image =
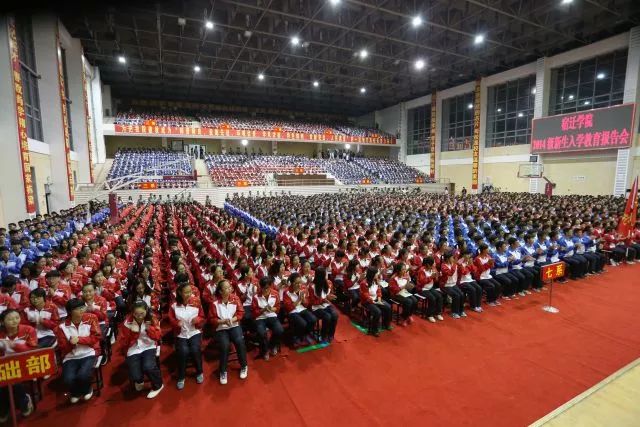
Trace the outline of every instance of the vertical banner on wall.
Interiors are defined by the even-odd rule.
[[[70,138],[68,124],[68,120],[66,98],[62,59],[62,49],[60,41],[59,27],[59,23],[56,24],[56,42],[57,56],[58,76],[62,118],[63,134],[67,173],[69,200],[74,202],[74,188],[70,154]]]
[[[481,99],[481,78],[476,79],[474,94],[474,127],[472,151],[472,176],[471,185],[472,189],[477,190],[478,188],[479,160],[480,136]]]
[[[91,127],[92,119],[90,115],[90,111],[89,106],[87,89],[86,68],[86,60],[83,53],[81,57],[82,61],[82,76],[83,92],[84,102],[85,116],[87,135],[88,154],[89,164],[89,170],[90,182],[93,183],[94,182],[93,157],[93,147]]]
[[[435,179],[436,169],[436,142],[437,120],[436,116],[437,108],[437,92],[433,91],[431,98],[431,118],[430,141],[430,177]]]
[[[15,20],[13,16],[8,16],[7,21],[8,35],[15,100],[17,121],[18,140],[20,147],[20,151],[22,166],[22,171],[26,208],[27,213],[31,214],[36,212],[36,208],[32,185],[32,180],[27,130],[26,123],[26,116],[23,93],[23,86],[21,76],[21,70],[15,24]]]

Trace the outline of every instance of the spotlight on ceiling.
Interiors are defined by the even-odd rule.
[[[413,17],[411,21],[413,27],[416,28],[420,26],[423,22],[421,16],[418,15],[418,16]]]
[[[294,46],[298,46],[300,44],[300,40],[297,36],[293,36],[291,39],[291,44]]]
[[[469,108],[467,109],[473,109],[473,104],[471,103],[469,103],[467,107]]]
[[[360,89],[360,93],[364,94],[365,92],[366,94],[366,88],[362,87]]]
[[[474,44],[482,44],[484,41],[485,36],[483,34],[479,34],[475,36],[474,40]]]
[[[339,4],[340,2],[340,0],[329,0],[330,4],[333,6],[335,6]]]
[[[319,88],[319,83],[316,79],[316,81],[313,81],[313,86],[317,88],[318,86]]]
[[[265,77],[263,73],[261,73],[258,75],[258,79],[260,80],[264,80]]]
[[[214,25],[212,21],[206,21],[205,25],[206,29],[209,29],[210,30],[214,28]]]
[[[601,72],[597,74],[597,79],[601,80],[605,78],[606,76],[606,74],[602,72]]]
[[[368,51],[366,49],[362,49],[359,53],[360,58],[365,59],[368,55]]]
[[[195,65],[193,69],[194,69],[194,73],[195,71],[196,73],[200,71],[201,69],[199,65]]]
[[[123,55],[119,55],[121,56],[118,56],[118,62],[123,64],[126,63],[126,59]]]
[[[241,143],[243,146],[247,146],[249,141],[247,139],[243,139],[242,138]]]
[[[422,70],[425,66],[425,61],[421,59],[419,59],[415,61],[414,66],[417,70]]]

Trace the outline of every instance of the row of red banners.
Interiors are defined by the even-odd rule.
[[[472,173],[471,188],[477,191],[478,187],[479,165],[480,131],[481,103],[481,78],[477,78],[475,86],[474,99],[474,128],[472,150]]]
[[[301,140],[307,142],[332,142],[362,144],[396,145],[396,137],[366,137],[328,134],[314,134],[298,132],[263,130],[249,130],[206,128],[180,127],[155,126],[135,125],[121,125],[117,124],[113,127],[116,133],[131,134],[163,135],[172,136],[198,136],[242,138],[268,138],[280,140]]]
[[[27,214],[31,214],[36,212],[35,200],[32,187],[32,180],[27,130],[26,123],[26,116],[23,93],[23,87],[20,70],[20,65],[18,47],[15,24],[15,20],[13,16],[9,16],[7,21],[8,23],[8,32],[14,91],[17,121],[18,140],[20,147],[20,152],[22,167],[22,176]]]

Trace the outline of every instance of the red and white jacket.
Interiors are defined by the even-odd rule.
[[[94,314],[98,319],[99,323],[103,324],[107,319],[107,311],[108,305],[106,299],[98,295],[94,294],[94,298],[91,304],[85,301],[86,311],[88,313]]]
[[[418,270],[416,276],[416,288],[418,292],[422,292],[424,290],[431,290],[435,283],[435,279],[437,271],[434,267],[428,270],[425,266],[421,266]]]
[[[0,293],[0,313],[1,313],[8,309],[18,309],[18,306],[16,302],[12,297],[7,294]]]
[[[290,314],[302,312],[306,309],[307,299],[307,294],[304,290],[300,289],[296,292],[293,292],[290,290],[285,291],[283,301],[286,313]]]
[[[378,299],[382,298],[382,289],[379,284],[375,283],[369,286],[366,280],[360,281],[360,297],[362,305],[374,303]]]
[[[158,343],[161,339],[162,335],[159,323],[153,317],[151,322],[142,322],[140,325],[130,314],[120,326],[120,335],[119,340],[122,344],[121,350],[128,356],[136,355],[148,350],[155,349]]]
[[[253,297],[252,304],[252,312],[254,320],[259,320],[271,317],[277,317],[280,307],[280,300],[279,293],[276,289],[271,289],[267,297],[263,296],[261,292],[256,293]],[[272,311],[262,311],[266,308],[270,308]]]
[[[63,318],[67,316],[66,308],[65,307],[66,303],[71,297],[71,290],[68,284],[64,283],[60,281],[57,286],[55,290],[49,287],[47,289],[47,297],[53,304],[57,306],[58,310],[59,317]]]
[[[328,288],[328,292],[321,292],[321,294],[316,294],[314,284],[310,284],[308,290],[308,307],[310,307],[312,311],[329,307],[330,305],[329,297],[331,296],[333,289],[333,285],[331,281],[327,280]]]
[[[453,266],[443,262],[440,266],[440,288],[451,287],[456,286],[458,281],[458,265],[454,263]]]
[[[404,277],[400,277],[396,275],[392,276],[389,281],[389,288],[391,295],[395,295],[399,294],[402,290],[405,290],[407,286],[410,282],[410,279],[407,273]]]
[[[48,336],[55,336],[55,329],[59,323],[59,315],[57,307],[50,301],[46,301],[41,311],[32,306],[25,308],[23,312],[22,322],[35,328],[38,339]]]
[[[72,322],[70,316],[62,323],[57,327],[55,331],[59,348],[63,358],[63,363],[69,360],[81,359],[87,357],[100,355],[100,347],[101,333],[98,320],[95,315],[88,313],[84,313],[78,326]],[[78,337],[78,342],[74,345],[69,341],[74,337]]]
[[[205,321],[205,315],[201,303],[200,298],[192,294],[186,304],[182,305],[176,301],[171,304],[169,311],[169,320],[174,330],[176,337],[181,338],[188,339],[202,332],[202,327]]]
[[[216,329],[216,331],[230,329],[238,326],[244,315],[244,308],[239,298],[234,294],[230,294],[227,303],[223,302],[221,297],[215,299],[209,310],[210,321]],[[221,322],[226,320],[230,320],[236,317],[237,321],[230,325]]]
[[[491,272],[490,271],[494,264],[494,260],[491,256],[487,254],[487,256],[483,256],[479,255],[475,257],[474,261],[475,271],[475,276],[476,280],[492,279]]]
[[[9,336],[7,332],[4,328],[0,329],[0,342],[5,342],[9,345],[4,345],[0,347],[0,355],[3,356],[32,350],[38,347],[38,344],[36,330],[31,326],[19,323],[16,335]]]

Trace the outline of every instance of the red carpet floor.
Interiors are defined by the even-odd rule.
[[[638,310],[640,303],[640,266],[620,266],[603,275],[554,287],[554,305],[560,309],[559,315],[541,311],[549,293],[531,295],[495,308],[487,307],[482,314],[470,313],[468,318],[455,321],[449,317],[435,325],[421,319],[407,328],[398,327],[377,339],[364,335],[351,325],[346,317],[341,317],[336,342],[328,348],[301,354],[285,349],[283,354],[268,362],[250,360],[249,379],[239,381],[237,364],[232,367],[228,386],[220,386],[214,373],[217,363],[209,351],[206,357],[206,382],[198,386],[191,377],[182,392],[175,390],[175,380],[170,377],[171,348],[163,349],[163,369],[167,382],[164,390],[156,400],[150,401],[130,390],[122,357],[116,356],[105,369],[106,386],[101,397],[71,407],[55,384],[45,385],[45,398],[27,425],[105,426],[126,425],[162,427],[184,425],[277,425],[337,426],[426,424],[456,426],[522,426],[533,422],[640,356],[640,332]]]

